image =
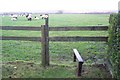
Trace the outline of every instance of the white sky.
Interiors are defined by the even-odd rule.
[[[48,10],[72,10],[75,11],[73,10],[77,11],[75,10],[88,11],[103,11],[114,10],[118,10],[118,1],[120,0],[0,0],[0,12],[20,12],[29,11]]]

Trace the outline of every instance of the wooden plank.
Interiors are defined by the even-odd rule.
[[[101,36],[97,37],[87,37],[75,36],[69,37],[65,36],[67,37],[52,37],[48,38],[51,40],[49,41],[54,41],[67,42],[71,42],[84,41],[103,41],[107,42],[108,41],[108,37],[99,37]]]
[[[1,37],[0,35],[0,40],[16,40],[29,41],[41,41],[41,38],[39,37],[22,37],[10,36],[3,36]]]
[[[108,28],[108,26],[75,26],[77,27],[72,26],[74,27],[68,26],[66,27],[49,27],[49,30],[52,31],[74,31],[85,30],[89,31],[87,30],[92,31],[94,30],[97,31],[95,30],[100,31],[107,30]],[[36,27],[22,26],[0,26],[0,29],[5,30],[27,30],[36,31],[40,31],[41,29],[41,27]],[[47,24],[46,22],[45,24]]]
[[[25,27],[21,26],[13,26],[15,27],[11,26],[2,26],[2,28],[0,29],[5,30],[25,30],[36,31],[40,31],[41,29],[41,27],[35,27],[23,26]]]
[[[107,42],[108,41],[108,37],[84,37],[78,36],[74,36],[72,37],[49,37],[49,41],[53,41],[58,42],[56,41],[61,42],[72,42],[85,41],[103,41]],[[18,40],[31,41],[41,41],[41,38],[39,37],[22,37],[10,36],[12,37],[8,36],[0,36],[1,40]]]
[[[48,30],[53,31],[74,31],[85,30],[89,31],[87,30],[91,31],[94,30],[101,31],[109,29],[108,28],[108,26],[75,26],[77,27],[73,26],[74,27],[69,26],[67,27],[50,27],[50,29]]]
[[[78,49],[73,49],[74,53],[75,54],[78,61],[79,62],[84,62],[82,58],[77,50]]]

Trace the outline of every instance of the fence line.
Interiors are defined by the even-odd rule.
[[[68,37],[70,36],[67,36],[63,37],[50,37],[49,40],[52,41],[66,42],[72,42],[85,41],[103,41],[107,42],[108,38],[109,37],[84,37],[78,36],[74,36]]]
[[[69,41],[70,42],[75,41],[73,42],[82,41],[103,41],[107,42],[108,38],[109,37],[98,36],[100,37],[85,37],[77,36],[73,36],[69,37],[71,36],[61,37],[58,36],[54,37],[49,37],[49,40],[52,41],[66,42]],[[105,30],[105,32],[108,28],[108,26],[78,26],[74,27],[50,27],[49,26],[48,31],[74,31],[85,30],[92,31],[96,31],[99,30],[97,31]],[[0,40],[16,40],[31,41],[37,41],[41,42],[41,37],[24,37],[10,36],[0,36]],[[0,29],[5,30],[26,30],[37,31],[41,31],[41,27],[36,27],[22,26],[11,26],[13,27],[9,26],[0,26]]]
[[[103,30],[107,30],[108,28],[108,26],[66,26],[64,27],[49,27],[49,31],[69,31],[73,30],[71,31],[85,30],[90,30],[88,31],[96,30],[100,31]],[[23,26],[11,26],[13,27],[9,26],[0,26],[0,29],[5,30],[27,30],[36,31],[40,31],[41,29],[41,27],[37,27]]]
[[[0,40],[17,40],[30,41],[41,41],[41,38],[39,37],[23,37],[11,36],[0,36]]]
[[[61,42],[72,42],[85,41],[103,41],[107,42],[108,38],[109,37],[101,37],[103,36],[95,37],[84,37],[78,36],[74,36],[68,37],[70,36],[66,36],[64,37],[49,37],[49,41],[53,41],[58,42],[56,41]],[[0,40],[17,40],[30,41],[37,41],[41,42],[41,37],[24,37],[10,36],[0,36]]]
[[[12,37],[8,36],[0,36],[0,40],[17,40],[32,41],[37,41],[41,42],[42,48],[41,53],[42,53],[41,57],[42,55],[42,66],[49,66],[49,61],[50,63],[49,56],[49,41],[66,41],[64,42],[69,41],[69,42],[73,41],[71,42],[76,41],[103,41],[107,42],[108,38],[109,37],[84,37],[78,36],[68,37],[70,36],[62,37],[49,37],[49,31],[71,31],[86,30],[92,31],[92,30],[96,31],[94,30],[107,30],[108,28],[108,26],[76,26],[72,27],[74,26],[60,27],[49,27],[48,22],[49,22],[48,19],[48,14],[46,14],[47,18],[45,16],[44,20],[45,18],[45,25],[40,26],[42,27],[37,27],[21,26],[13,26],[15,27],[11,26],[13,27],[9,26],[0,26],[0,29],[5,30],[26,30],[37,31],[41,31],[41,37],[22,37],[10,36]]]

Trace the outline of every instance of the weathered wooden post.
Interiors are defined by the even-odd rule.
[[[48,21],[48,17],[43,18],[45,19],[45,25],[42,25],[41,28],[41,34],[42,34],[41,38],[42,52],[42,66],[45,66],[43,67],[48,66],[49,66],[49,32]]]
[[[73,58],[73,62],[76,62],[76,56],[73,52],[74,57]]]
[[[77,76],[81,76],[82,68],[82,66],[83,62],[78,62],[78,65]]]

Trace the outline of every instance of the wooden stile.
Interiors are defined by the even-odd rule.
[[[78,49],[73,49],[74,54],[73,52],[74,56],[74,60],[72,61],[76,62],[76,58],[78,61],[77,72],[77,76],[81,76],[82,69],[82,65],[84,62],[84,61],[77,50]]]

